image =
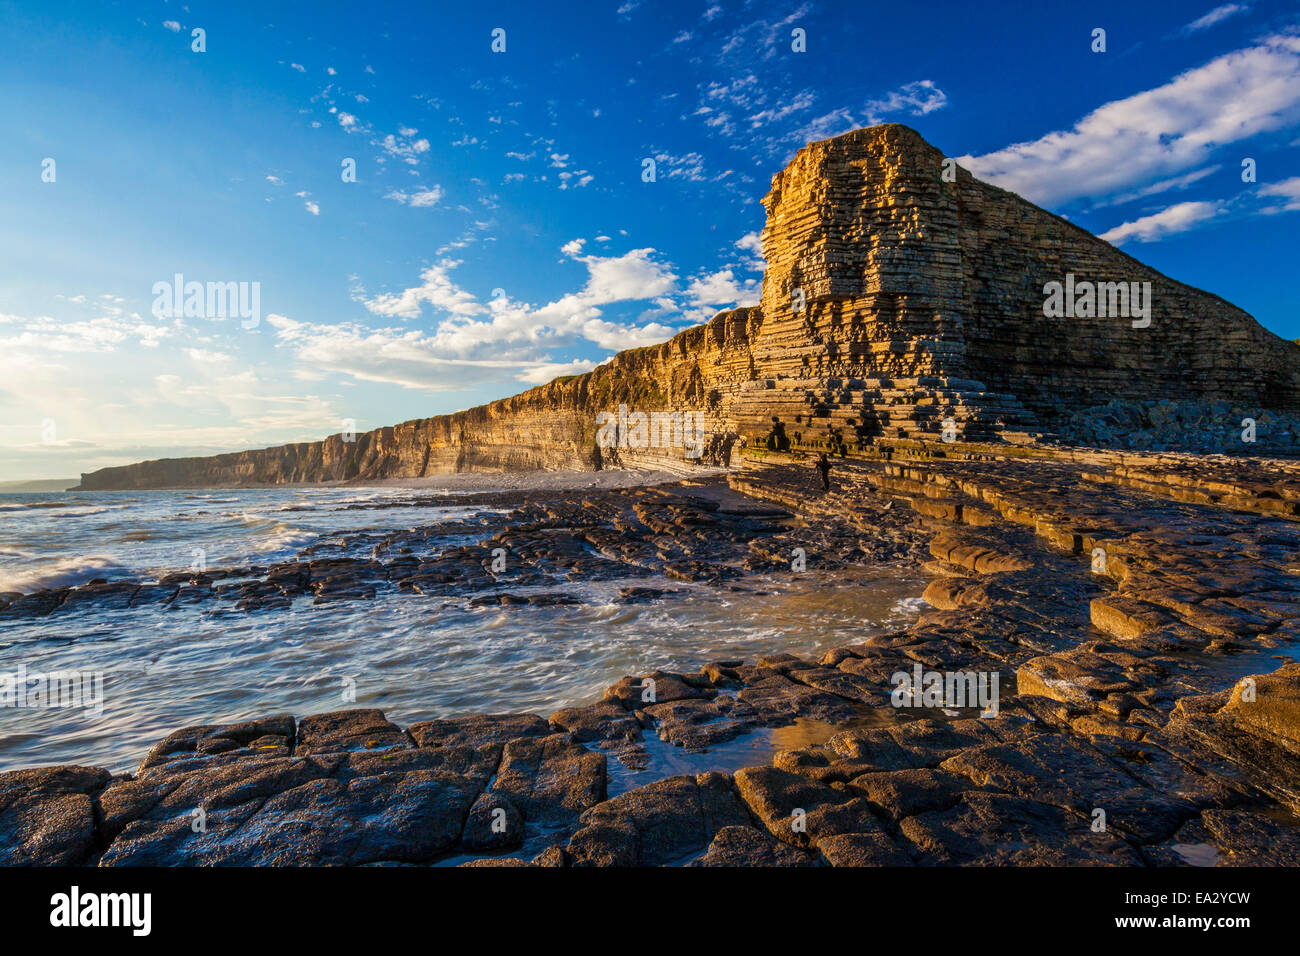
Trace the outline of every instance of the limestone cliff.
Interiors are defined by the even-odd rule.
[[[447,472],[599,467],[609,463],[652,467],[726,463],[737,439],[835,449],[867,445],[878,437],[937,436],[945,419],[957,435],[989,439],[1006,430],[1047,426],[1071,411],[1111,401],[1220,399],[1277,411],[1300,411],[1300,348],[1264,330],[1249,315],[1219,298],[1167,278],[1084,230],[960,169],[945,182],[944,156],[908,127],[886,124],[808,145],[772,181],[762,239],[767,268],[760,307],[726,311],[659,346],[625,351],[597,370],[466,411],[402,423],[355,436],[209,457],[152,461],[82,475],[83,490],[419,477]],[[623,404],[636,411],[697,412],[706,447],[703,456],[690,460],[681,446],[596,450],[596,415]],[[1069,274],[1090,282],[1150,283],[1150,322],[1139,329],[1125,317],[1044,318],[1044,286]]]

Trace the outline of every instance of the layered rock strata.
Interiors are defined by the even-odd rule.
[[[907,127],[886,124],[808,145],[772,181],[762,242],[767,264],[760,307],[729,310],[659,346],[630,350],[592,371],[456,414],[416,420],[358,435],[205,458],[160,460],[84,474],[82,488],[102,489],[383,479],[470,470],[589,469],[611,461],[622,465],[689,468],[692,463],[726,464],[736,443],[850,452],[873,445],[880,437],[935,437],[949,419],[951,437],[977,439],[1039,432],[1078,410],[1116,401],[1215,401],[1265,411],[1300,411],[1300,348],[1264,330],[1250,316],[1219,298],[1167,278],[1081,229],[960,169],[946,182],[944,155]],[[1118,317],[1045,318],[1044,286],[1069,276],[1089,282],[1150,284],[1149,315],[1140,320]],[[689,454],[684,441],[596,453],[596,416],[622,404],[635,411],[698,415],[702,454]]]

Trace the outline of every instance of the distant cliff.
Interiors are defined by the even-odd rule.
[[[620,402],[643,412],[658,409],[697,411],[706,446],[697,462],[725,463],[735,437],[724,415],[724,396],[754,378],[748,342],[760,310],[742,309],[718,314],[708,324],[687,329],[661,345],[625,351],[591,372],[553,381],[520,394],[453,414],[414,420],[356,435],[352,443],[335,434],[323,440],[206,457],[158,460],[100,470],[82,476],[82,490],[283,483],[424,476],[465,471],[514,471],[544,469],[591,469],[601,464],[684,467],[688,461],[682,448],[610,449],[601,456],[596,450],[596,414],[601,411],[616,412]]]
[[[726,311],[658,346],[629,350],[593,371],[465,411],[380,428],[344,442],[342,437],[211,457],[158,460],[83,474],[82,489],[122,489],[416,477],[469,470],[588,469],[606,464],[685,467],[691,463],[726,464],[737,440],[833,450],[867,444],[880,436],[938,436],[945,423],[958,435],[990,439],[1005,431],[1050,425],[1079,409],[1116,401],[1223,399],[1263,410],[1300,411],[1300,347],[1266,331],[1246,313],[1215,296],[1169,279],[1075,225],[960,170],[946,182],[943,155],[908,128],[890,123],[808,145],[772,181],[762,242],[767,265],[760,307]],[[697,413],[705,448],[695,459],[681,445],[597,450],[596,416],[623,403],[633,410]],[[1083,314],[1054,318],[1044,316],[1044,285],[1080,281],[1149,285],[1150,321]]]

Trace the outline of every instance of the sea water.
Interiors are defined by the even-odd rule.
[[[468,607],[468,595],[428,596],[382,588],[374,599],[313,604],[309,594],[286,608],[245,612],[218,598],[170,611],[160,604],[118,610],[82,609],[0,622],[0,671],[102,673],[103,708],[0,708],[0,771],[66,762],[130,771],[154,743],[181,726],[223,723],[283,712],[298,716],[353,707],[378,707],[397,724],[477,712],[531,712],[547,716],[562,707],[590,702],[621,677],[655,670],[690,671],[713,659],[746,659],[781,652],[810,655],[908,625],[920,613],[923,582],[916,572],[881,567],[848,573],[753,575],[717,586],[648,578],[564,584],[581,605]],[[96,578],[142,580],[192,568],[199,550],[209,570],[293,560],[304,548],[334,543],[330,555],[346,553],[346,532],[384,532],[462,521],[489,508],[454,505],[454,495],[438,492],[439,508],[420,503],[429,493],[405,488],[350,487],[0,495],[0,592],[82,584]],[[629,585],[678,590],[646,604],[622,604],[617,591]]]

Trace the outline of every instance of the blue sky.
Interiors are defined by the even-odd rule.
[[[70,476],[110,464],[315,439],[354,423],[359,430],[468,407],[595,364],[621,349],[658,342],[724,308],[756,301],[762,269],[756,239],[769,180],[805,143],[881,121],[905,122],[975,172],[1081,224],[1172,276],[1224,296],[1288,339],[1300,336],[1294,281],[1300,238],[1300,12],[1293,3],[1012,3],[999,13],[961,3],[642,2],[348,4],[0,2],[0,480]],[[179,272],[189,281],[259,283],[261,321],[153,315],[153,286]],[[1257,182],[1242,183],[1242,159],[1255,159]],[[807,52],[792,51],[792,29],[805,30]],[[1092,52],[1094,28],[1106,30],[1106,52]],[[342,181],[343,160],[355,160],[356,182]],[[642,181],[644,159],[656,160],[655,181]],[[496,28],[505,30],[505,52],[491,50]]]

